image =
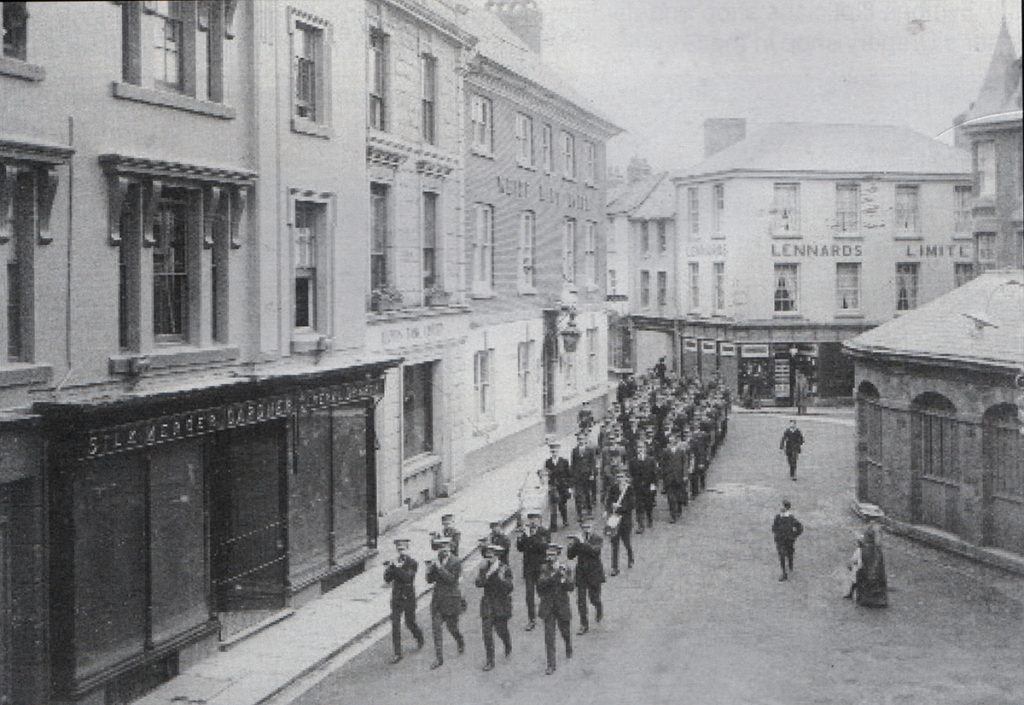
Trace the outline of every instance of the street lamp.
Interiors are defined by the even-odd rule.
[[[576,312],[575,306],[563,306],[563,319],[560,319],[560,323],[567,316],[567,321],[562,325],[559,326],[559,334],[562,339],[565,350],[570,353],[575,352],[581,335],[581,332],[575,320]]]

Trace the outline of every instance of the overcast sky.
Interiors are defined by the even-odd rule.
[[[703,157],[702,123],[706,117],[746,117],[749,130],[765,122],[792,121],[903,124],[937,137],[976,96],[991,56],[1003,12],[1001,0],[537,0],[544,12],[544,58],[627,132],[609,144],[609,164],[623,166],[633,154],[646,157],[656,170],[691,166]],[[1020,0],[1005,0],[1006,19],[1019,56],[1021,43]]]

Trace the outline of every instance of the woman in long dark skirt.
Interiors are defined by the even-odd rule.
[[[877,540],[876,532],[870,528],[861,539],[859,548],[860,558],[854,589],[857,605],[876,607],[888,607],[887,581],[882,550]]]

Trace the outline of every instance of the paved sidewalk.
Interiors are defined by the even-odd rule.
[[[428,531],[440,529],[440,515],[454,512],[462,535],[463,557],[476,549],[477,538],[486,534],[493,519],[510,520],[519,509],[519,491],[525,480],[541,466],[548,453],[544,445],[528,451],[515,460],[474,479],[448,501],[433,503],[407,521],[379,535],[380,554],[367,562],[366,571],[297,610],[290,618],[249,638],[228,651],[219,653],[197,664],[136,702],[140,705],[259,705],[333,658],[390,617],[390,587],[383,582],[382,562],[392,555],[391,540],[400,536],[411,539],[411,554],[419,561],[432,556]],[[417,576],[417,593],[421,596],[431,591],[420,570]],[[573,447],[573,435],[561,439],[563,450]]]

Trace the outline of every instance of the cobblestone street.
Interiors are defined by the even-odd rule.
[[[660,496],[654,530],[634,538],[638,564],[604,584],[605,621],[574,641],[575,657],[566,663],[560,648],[558,672],[544,677],[543,628],[526,634],[519,555],[513,550],[517,580],[511,629],[515,653],[489,673],[480,672],[483,656],[478,613],[479,590],[471,584],[477,556],[467,559],[462,586],[471,608],[461,621],[468,647],[461,657],[446,634],[446,662],[439,671],[430,671],[429,612],[421,609],[419,619],[429,641],[423,651],[409,651],[401,664],[389,666],[390,644],[385,628],[377,630],[372,644],[295,701],[298,705],[524,703],[555,699],[561,703],[692,703],[700,705],[848,704],[897,705],[1017,705],[1024,701],[1024,615],[1022,611],[1023,580],[894,536],[884,537],[891,606],[883,611],[858,608],[842,598],[845,565],[861,522],[851,515],[853,439],[852,416],[805,418],[800,423],[807,439],[797,482],[791,482],[777,442],[787,418],[770,414],[733,414],[728,439],[713,464],[708,491],[689,506],[680,524],[668,525],[664,496]],[[806,530],[797,544],[795,571],[789,582],[780,582],[769,525],[782,498],[789,497]]]

